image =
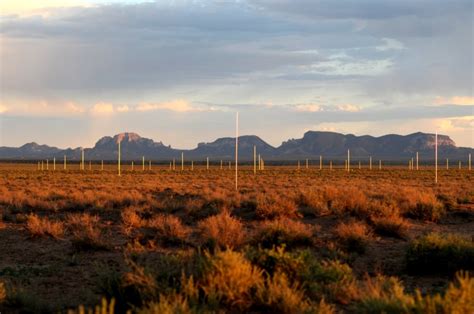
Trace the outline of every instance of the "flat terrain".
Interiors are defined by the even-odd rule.
[[[234,189],[234,171],[213,166],[208,170],[202,167],[172,171],[164,166],[142,171],[140,165],[133,171],[126,165],[120,178],[111,164],[102,172],[96,164],[91,170],[80,171],[76,164],[68,170],[38,171],[35,164],[0,164],[0,312],[43,312],[77,310],[80,304],[92,309],[103,299],[114,300],[117,314],[128,309],[141,313],[234,312],[265,312],[280,313],[321,312],[400,313],[417,310],[429,313],[429,309],[464,312],[474,311],[474,279],[459,270],[474,270],[474,172],[464,169],[440,169],[436,185],[432,168],[409,171],[404,167],[386,167],[382,170],[354,169],[349,173],[341,168],[329,169],[285,167],[268,167],[254,175],[250,167],[243,167],[239,174],[239,192]]]

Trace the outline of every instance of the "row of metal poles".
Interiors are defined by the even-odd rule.
[[[254,147],[254,158],[253,169],[255,173],[260,170],[265,170],[265,162],[259,153],[257,156],[256,147]],[[408,161],[408,170],[419,170],[419,156],[416,152],[416,157],[412,158]],[[38,170],[49,170],[49,161],[48,159],[44,161],[38,161]],[[152,161],[150,160],[146,163],[144,155],[142,158],[142,170],[152,170]],[[344,168],[346,171],[350,171],[352,165],[350,159],[350,151],[348,151],[348,158],[344,160]],[[84,160],[84,154],[82,151],[82,158],[79,164],[80,170],[85,170],[86,164]],[[169,170],[176,170],[176,159],[169,162]],[[181,155],[181,164],[180,166],[181,170],[185,170],[185,165],[184,152]],[[319,169],[323,170],[323,157],[321,154],[319,160]],[[368,167],[371,171],[373,167],[372,157],[369,157],[368,163]],[[67,159],[64,155],[63,165],[63,169],[67,170]],[[210,160],[208,156],[206,159],[206,169],[210,170]],[[310,164],[309,159],[305,159],[305,168],[309,170]],[[468,155],[468,169],[471,170],[471,154]],[[54,156],[52,166],[55,171],[57,167],[56,158]],[[225,169],[224,160],[220,160],[220,170]],[[232,168],[232,161],[226,161],[227,166],[230,171]],[[301,171],[301,161],[297,160],[297,169]],[[382,160],[378,160],[378,169],[382,170]],[[449,170],[449,159],[446,157],[446,170]],[[329,169],[333,170],[333,161],[329,160]],[[190,161],[190,169],[194,171],[194,161]],[[133,171],[135,167],[134,161],[131,161],[131,170]],[[362,169],[362,162],[358,160],[358,169]],[[458,169],[462,169],[462,162],[458,161]],[[89,170],[92,170],[92,161],[89,161]],[[104,170],[104,162],[101,160],[101,170]],[[121,170],[121,162],[118,165],[119,170]]]

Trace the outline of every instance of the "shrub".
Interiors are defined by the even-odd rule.
[[[354,312],[359,313],[409,313],[411,308],[414,306],[414,300],[412,296],[405,294],[403,286],[397,278],[391,277],[378,276],[374,278],[367,277],[360,287],[360,296],[355,305]]]
[[[156,281],[152,274],[145,270],[145,268],[128,259],[126,261],[130,270],[123,275],[122,280],[122,284],[123,288],[127,289],[125,295],[131,299],[132,295],[134,295],[133,299],[135,299],[134,303],[140,305],[144,302],[153,300],[157,296],[158,286]]]
[[[474,278],[470,277],[468,273],[460,272],[456,274],[456,278],[454,283],[450,283],[448,288],[443,295],[438,294],[431,296],[422,297],[418,290],[417,292],[416,299],[416,312],[421,313],[433,314],[442,313],[474,313]]]
[[[362,284],[360,288],[359,297],[352,309],[357,313],[423,313],[428,314],[451,313],[473,313],[474,309],[474,279],[470,277],[467,273],[457,273],[455,282],[450,284],[444,295],[437,294],[433,296],[428,295],[423,297],[418,289],[414,296],[405,293],[402,284],[395,277],[388,277],[378,276],[374,278],[367,278]]]
[[[344,247],[349,251],[353,251],[359,253],[364,253],[368,244],[368,240],[370,239],[370,233],[365,223],[358,221],[353,221],[346,223],[341,223],[336,226],[335,231],[337,237]]]
[[[353,187],[339,187],[331,190],[326,190],[326,196],[328,200],[328,204],[330,211],[336,214],[341,215],[348,213],[359,216],[364,216],[369,204],[367,197],[360,189]]]
[[[259,196],[257,199],[257,203],[256,214],[258,218],[263,219],[273,219],[283,217],[287,217],[294,218],[299,216],[295,202],[291,199],[287,198],[283,198],[276,196]]]
[[[194,312],[190,308],[187,300],[182,295],[176,294],[169,295],[160,295],[159,302],[154,302],[149,304],[145,307],[137,311],[137,314],[189,314]]]
[[[62,222],[54,222],[45,217],[42,218],[34,214],[27,215],[26,227],[33,237],[40,237],[49,236],[53,238],[57,239],[61,238],[64,233],[64,226]]]
[[[147,226],[151,229],[156,231],[156,236],[161,240],[166,243],[174,244],[179,243],[185,242],[190,232],[189,228],[182,224],[181,220],[177,217],[172,215],[167,215],[159,214],[158,216],[154,217],[148,221]]]
[[[269,248],[273,246],[278,246],[285,244],[288,246],[307,245],[311,244],[311,240],[315,229],[313,226],[305,224],[301,222],[286,218],[282,218],[276,220],[263,222],[259,228],[255,237],[254,241],[264,247]]]
[[[294,281],[290,282],[285,274],[277,271],[273,276],[268,276],[265,282],[265,286],[260,288],[257,292],[257,298],[260,304],[263,308],[265,312],[282,313],[302,313],[310,311],[310,303],[305,299],[304,291],[300,288],[298,283]]]
[[[398,238],[405,238],[407,229],[407,224],[405,220],[401,217],[397,215],[390,215],[392,216],[377,217],[370,219],[376,233],[380,235]]]
[[[144,226],[145,222],[136,212],[136,211],[130,208],[126,208],[121,214],[122,221],[125,234],[130,234],[133,229],[140,228]]]
[[[262,271],[253,265],[240,253],[229,250],[225,251],[218,251],[214,256],[208,255],[210,262],[210,267],[200,284],[201,287],[204,292],[206,299],[209,304],[224,304],[228,306],[237,308],[241,310],[248,308],[252,303],[253,295],[264,283]]]
[[[68,216],[68,226],[72,233],[73,237],[72,242],[75,247],[79,249],[104,249],[105,246],[101,239],[101,230],[99,224],[99,217],[90,215],[86,213],[81,214],[72,214]]]
[[[245,239],[245,233],[242,224],[239,219],[233,218],[226,210],[220,214],[207,218],[199,223],[198,226],[202,237],[207,245],[212,247],[212,246],[216,245],[222,248],[228,247],[235,248],[241,245]]]
[[[110,314],[114,314],[115,312],[115,301],[113,298],[110,302],[106,300],[108,299],[103,298],[101,302],[101,304],[97,305],[93,308],[88,308],[81,305],[77,308],[77,312],[76,310],[68,310],[67,314],[74,314],[97,313]]]
[[[354,285],[355,281],[350,267],[338,261],[321,261],[309,250],[300,250],[292,252],[286,251],[284,246],[271,248],[273,249],[251,248],[247,250],[247,257],[255,264],[264,270],[270,276],[279,273],[285,274],[290,282],[300,282],[308,294],[314,298],[321,299],[324,295],[341,303],[346,303],[352,299]]]
[[[7,292],[5,284],[3,281],[0,281],[0,304],[2,303],[6,300],[7,296]]]
[[[447,234],[431,233],[411,242],[407,250],[406,257],[408,270],[420,273],[452,273],[461,269],[467,270],[474,269],[474,242],[470,239],[454,234]]]
[[[302,212],[318,216],[319,215],[323,215],[329,212],[328,204],[328,200],[326,198],[324,192],[319,191],[310,190],[306,192],[301,192],[298,198],[298,203],[301,208]]]
[[[407,189],[402,190],[403,196],[399,200],[401,210],[404,215],[411,218],[424,220],[431,221],[437,221],[445,214],[445,210],[444,206],[436,197],[433,192],[426,192],[415,190]]]

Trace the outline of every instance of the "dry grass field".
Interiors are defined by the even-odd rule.
[[[94,309],[102,313],[193,313],[251,312],[263,313],[474,313],[474,276],[468,273],[474,271],[474,173],[465,169],[439,170],[439,184],[434,185],[434,172],[430,170],[409,171],[404,167],[386,167],[382,170],[354,169],[349,173],[340,168],[332,170],[312,168],[297,170],[293,167],[269,167],[255,175],[249,167],[241,169],[239,193],[234,190],[234,172],[213,166],[209,172],[202,168],[171,171],[165,166],[143,171],[138,167],[124,166],[122,176],[118,177],[114,167],[109,164],[103,172],[95,164],[92,170],[79,171],[77,164],[66,171],[37,171],[36,165],[2,164],[0,168],[0,313],[81,312]]]

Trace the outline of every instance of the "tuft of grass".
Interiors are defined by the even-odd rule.
[[[93,313],[110,314],[114,314],[115,312],[115,300],[113,299],[109,301],[105,298],[102,298],[101,303],[98,305],[94,306],[94,308],[88,308],[82,305],[81,305],[76,309],[78,310],[69,310],[68,309],[67,314],[83,314],[87,313],[91,314]]]
[[[156,235],[162,242],[170,244],[181,244],[185,242],[187,238],[190,233],[190,229],[182,223],[180,219],[177,216],[160,214],[148,221],[147,226],[153,230],[156,231]]]
[[[439,294],[422,296],[419,290],[416,291],[415,296],[405,293],[403,286],[399,280],[393,277],[378,276],[374,278],[367,278],[361,285],[358,299],[352,307],[352,311],[356,313],[421,313],[428,314],[451,313],[474,313],[474,278],[472,278],[466,273],[461,272],[456,275],[455,282],[450,284],[448,288],[443,295]]]
[[[338,239],[341,243],[347,250],[351,252],[364,253],[370,239],[370,232],[366,224],[360,221],[350,221],[352,222],[338,224],[335,229],[335,233]]]
[[[285,243],[287,246],[310,245],[312,242],[312,238],[315,230],[315,226],[308,225],[298,221],[286,218],[281,218],[276,220],[266,221],[260,225],[254,238],[254,242],[257,243],[266,248],[270,248],[274,246],[279,246]]]
[[[140,309],[137,310],[137,314],[189,314],[193,313],[190,307],[186,298],[179,294],[173,294],[169,295],[160,295],[158,302],[153,302]]]
[[[433,274],[442,273],[453,273],[458,270],[470,270],[474,269],[474,243],[471,239],[455,234],[450,234],[430,233],[411,242],[407,250],[406,255],[407,267],[409,271],[420,273],[429,273]]]
[[[397,215],[389,215],[391,216],[376,217],[371,219],[372,224],[375,232],[376,233],[382,236],[386,236],[390,237],[401,238],[402,239],[406,237],[407,229],[408,227],[406,221],[401,217]]]
[[[297,250],[293,252],[286,251],[285,246],[270,249],[260,248],[248,248],[246,254],[252,263],[263,269],[270,276],[279,273],[285,274],[290,282],[300,282],[307,294],[313,299],[321,299],[325,296],[340,303],[347,304],[353,297],[355,280],[351,269],[348,265],[335,260],[326,260],[322,261],[315,256],[310,250]]]
[[[6,300],[7,296],[7,291],[5,283],[2,281],[0,281],[0,304],[1,304]]]
[[[442,202],[441,203],[433,192],[426,191],[422,191],[411,189],[403,189],[404,196],[399,200],[400,204],[400,208],[403,214],[408,217],[421,220],[432,221],[438,221],[445,213],[445,208]]]
[[[49,236],[56,239],[60,239],[64,233],[64,224],[61,222],[57,222],[51,221],[45,217],[40,217],[35,214],[31,214],[27,216],[26,227],[33,237],[42,237]]]
[[[212,257],[209,253],[210,266],[201,283],[200,286],[205,295],[207,302],[211,305],[223,304],[230,307],[242,310],[249,308],[252,304],[252,300],[255,292],[264,284],[263,271],[252,265],[241,253],[229,250],[225,251],[218,251]]]
[[[198,226],[202,237],[205,241],[206,245],[213,247],[214,244],[221,248],[229,247],[231,248],[235,248],[241,245],[245,239],[245,232],[242,224],[240,220],[233,217],[226,211],[225,211],[217,215],[209,217],[199,223]]]
[[[257,204],[255,212],[257,218],[262,219],[274,219],[284,217],[292,218],[296,218],[300,216],[298,212],[296,204],[293,199],[287,198],[283,198],[276,195],[272,195],[260,196],[260,194],[257,198]]]
[[[70,214],[67,218],[68,226],[72,234],[72,242],[74,246],[78,249],[105,249],[106,247],[101,238],[102,234],[101,229],[99,225],[100,219],[98,216],[93,216],[86,213],[80,214]]]
[[[405,294],[403,285],[401,283],[396,277],[391,277],[379,276],[373,278],[367,277],[361,286],[359,292],[360,296],[354,306],[353,311],[357,313],[409,313],[414,305],[414,300],[412,296]]]
[[[140,228],[144,226],[145,222],[137,213],[136,211],[130,208],[125,208],[121,214],[122,222],[123,226],[123,230],[126,235],[128,235],[135,229]]]
[[[467,272],[460,272],[456,274],[455,281],[449,284],[448,288],[443,295],[438,294],[431,296],[422,297],[421,293],[417,291],[415,299],[417,312],[422,313],[434,314],[441,313],[474,313],[474,278],[470,277]]]
[[[312,306],[305,296],[304,290],[300,287],[299,283],[294,281],[290,282],[285,274],[281,272],[277,272],[266,278],[265,285],[258,289],[256,295],[259,305],[263,308],[264,312],[281,313],[302,313],[309,312]]]

